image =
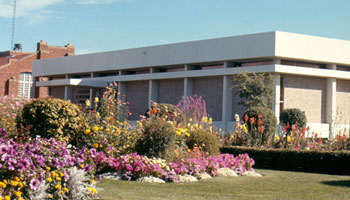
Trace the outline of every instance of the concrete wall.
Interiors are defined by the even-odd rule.
[[[184,87],[184,83],[183,79],[175,79],[171,80],[160,80],[158,83],[158,102],[161,103],[168,103],[176,105],[180,100],[183,96]]]
[[[350,122],[350,81],[343,80],[339,80],[338,78],[337,83],[336,103],[337,109],[337,116],[335,122],[337,124],[345,124],[345,123],[349,124]]]
[[[326,123],[326,79],[313,77],[300,76],[284,75],[284,108],[298,108],[305,112],[307,119],[309,123]]]
[[[55,98],[57,98],[64,99],[65,89],[64,87],[52,87],[51,90],[51,96]]]
[[[222,117],[222,100],[223,84],[222,86],[223,81],[222,77],[217,77],[211,78],[207,77],[209,78],[195,78],[193,82],[194,86],[193,90],[193,94],[197,94],[198,96],[202,96],[202,98],[206,101],[207,109],[208,114],[212,117],[214,121],[220,121]]]
[[[130,120],[137,120],[139,119],[139,115],[144,115],[146,111],[148,108],[148,97],[149,85],[148,81],[140,81],[136,82],[127,82],[126,85],[126,99],[130,104],[129,103],[130,112],[132,112],[132,116],[129,117]]]

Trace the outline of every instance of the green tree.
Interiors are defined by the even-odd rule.
[[[233,76],[234,85],[232,86],[238,88],[238,90],[235,94],[240,96],[241,100],[239,104],[243,105],[248,108],[255,107],[266,107],[270,108],[271,107],[273,92],[273,75],[269,73],[253,73],[241,72],[241,73]]]

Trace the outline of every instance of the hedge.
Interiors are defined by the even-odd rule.
[[[230,146],[232,147],[223,147],[219,150],[223,153],[229,153],[235,155],[246,153],[254,159],[255,163],[254,168],[293,171],[303,172],[320,173],[340,175],[350,175],[350,152],[341,151],[335,152],[307,151],[301,151],[285,149],[264,149],[244,147]]]

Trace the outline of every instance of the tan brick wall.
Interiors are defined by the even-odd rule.
[[[184,87],[184,83],[183,79],[176,79],[172,80],[164,80],[158,81],[158,102],[161,103],[168,103],[176,105],[179,102],[183,95]]]
[[[208,114],[212,117],[214,121],[220,121],[222,117],[222,97],[223,85],[223,81],[222,77],[216,77],[212,78],[196,78],[194,79],[194,83],[193,94],[196,94],[200,96],[206,101],[207,109]]]
[[[135,82],[127,82],[126,85],[126,100],[130,103],[129,107],[132,114],[129,118],[131,120],[137,120],[139,119],[139,115],[144,115],[146,111],[148,108],[148,100],[149,82],[147,81],[139,81]]]
[[[57,98],[64,99],[65,89],[65,87],[51,87],[51,95],[53,98]]]
[[[336,98],[337,112],[336,123],[341,124],[350,123],[350,81],[344,80],[339,80],[338,78],[337,83],[337,89]]]
[[[284,108],[298,108],[305,112],[308,122],[313,123],[326,123],[326,91],[327,83],[325,78],[320,78],[303,76],[299,76],[286,75],[284,78]]]

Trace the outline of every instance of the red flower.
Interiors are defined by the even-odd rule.
[[[245,115],[244,117],[244,121],[247,122],[248,120],[248,115]]]
[[[254,124],[255,118],[253,117],[252,116],[249,120],[250,125],[251,124]]]
[[[260,114],[258,114],[258,118],[261,119],[262,117],[262,115]]]
[[[318,134],[316,132],[314,136],[315,139],[318,138]]]
[[[317,142],[319,143],[317,144],[322,144],[322,138],[318,138]]]
[[[259,127],[262,123],[262,120],[260,119],[258,119],[257,124]]]
[[[260,126],[259,129],[260,133],[263,133],[264,131],[264,126]]]

